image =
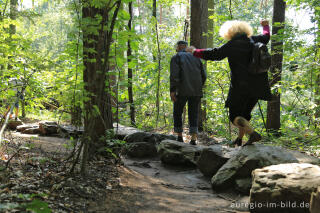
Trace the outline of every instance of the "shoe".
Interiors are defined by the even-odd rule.
[[[197,145],[196,140],[191,140],[189,144],[192,145]]]
[[[180,142],[184,142],[183,139],[183,137],[178,136],[178,137],[177,141]]]
[[[242,139],[238,138],[237,138],[232,142],[232,146],[233,145],[241,146],[242,144]]]
[[[241,146],[244,146],[249,145],[253,144],[253,143],[261,140],[262,138],[262,136],[258,133],[254,131],[251,135],[250,133],[249,139],[246,143]]]

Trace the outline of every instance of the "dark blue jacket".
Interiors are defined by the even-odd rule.
[[[203,94],[202,89],[206,79],[206,73],[204,69],[203,65],[200,59],[195,57],[191,53],[183,51],[179,52],[171,58],[170,67],[170,92],[176,92],[178,96],[202,96]]]

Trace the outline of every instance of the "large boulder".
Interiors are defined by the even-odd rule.
[[[114,123],[113,125],[116,138],[122,140],[128,135],[138,132],[142,132],[141,130],[137,129],[138,128],[124,126],[120,124]]]
[[[19,120],[9,120],[7,126],[8,128],[12,130],[16,130],[17,127],[24,124],[23,123],[22,121],[18,119]]]
[[[282,164],[269,166],[253,171],[253,181],[250,193],[250,203],[254,204],[250,210],[251,213],[271,213],[276,212],[305,213],[309,212],[310,199],[312,192],[320,186],[320,166],[304,163],[293,163],[291,164]],[[319,208],[317,212],[319,212]]]
[[[22,132],[26,130],[26,129],[35,128],[39,128],[39,126],[34,124],[25,124],[17,126],[16,130],[19,132]]]
[[[36,127],[28,128],[22,131],[21,133],[26,134],[40,134],[40,130],[38,126]]]
[[[280,164],[287,163],[303,163],[320,164],[320,159],[306,155],[296,151],[289,150],[279,147],[260,145],[262,144],[256,144],[254,145],[246,146],[242,148],[230,159],[224,164],[212,178],[211,181],[213,189],[217,190],[222,189],[233,187],[236,179],[250,178],[252,171],[258,168],[262,168],[267,166]],[[245,191],[245,189],[242,190]]]
[[[160,142],[167,139],[170,140],[175,140],[176,138],[175,136],[171,135],[167,135],[155,133],[143,132],[136,132],[126,136],[124,139],[127,143],[140,142],[161,143]]]
[[[158,146],[158,153],[162,162],[163,163],[173,165],[192,166],[196,166],[197,162],[202,150],[202,147],[200,146],[191,145],[186,143],[180,142],[173,140],[163,140]]]
[[[54,135],[58,133],[59,126],[56,122],[52,121],[41,121],[40,123],[39,121],[39,126],[40,134],[45,135]]]
[[[124,139],[127,143],[142,142],[156,143],[157,141],[156,137],[151,133],[147,132],[136,132],[131,134],[130,134],[125,137]]]
[[[123,139],[127,142],[127,147],[126,152],[128,156],[133,157],[152,157],[157,155],[157,150],[156,146],[163,140],[168,139],[176,139],[176,137],[172,135],[167,135],[155,133],[143,132],[138,131],[128,135]]]
[[[232,156],[236,153],[234,148],[227,148],[223,147],[220,145],[210,145],[212,146],[204,147],[202,150],[199,158],[197,162],[197,164],[198,168],[203,175],[211,178]],[[229,154],[232,153],[231,155]]]
[[[155,157],[157,154],[157,149],[155,145],[155,144],[147,142],[134,142],[136,143],[131,143],[127,144],[126,150],[126,154],[131,157],[143,158],[146,157]]]
[[[312,193],[310,203],[310,213],[319,213],[320,209],[320,186],[319,186],[316,191]]]
[[[84,131],[84,128],[82,127],[78,127],[70,125],[59,125],[58,128],[57,132],[60,137],[65,138],[70,138],[70,137],[74,138],[78,138],[82,136]]]

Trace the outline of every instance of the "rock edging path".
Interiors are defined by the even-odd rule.
[[[186,200],[179,200],[180,204],[193,202],[187,199],[188,196],[199,201],[193,194],[182,192],[188,189],[192,189],[195,194],[207,193],[207,196],[212,200],[206,204],[209,208],[205,209],[194,206],[193,210],[181,209],[175,212],[209,212],[234,212],[239,211],[262,212],[275,212],[267,208],[249,208],[249,194],[251,189],[251,196],[254,197],[254,192],[251,188],[252,184],[252,180],[251,173],[268,166],[283,164],[287,166],[307,164],[319,169],[319,174],[315,174],[320,176],[320,159],[297,152],[278,147],[257,144],[243,148],[229,148],[221,145],[203,146],[200,145],[194,146],[172,140],[172,136],[140,132],[130,134],[124,138],[131,147],[135,144],[133,149],[128,152],[131,158],[124,158],[125,165],[139,174],[144,176],[144,180],[161,181],[167,187],[172,188],[186,194]],[[298,193],[294,196],[301,196],[308,197],[304,200],[310,200],[312,190],[317,188],[317,182],[314,187],[306,193]],[[287,193],[299,186],[299,181],[303,183],[302,179],[297,181],[296,185],[288,188]],[[216,202],[221,194],[228,192],[228,196],[223,198],[222,201]],[[302,208],[294,212],[306,212],[306,208]],[[178,204],[171,203],[173,209]],[[272,199],[267,198],[264,202],[272,201]],[[298,175],[292,178],[299,179]],[[154,197],[151,192],[148,196]],[[182,167],[186,170],[181,172]],[[213,191],[211,187],[219,192]],[[183,184],[178,184],[180,180]],[[208,189],[208,184],[212,186]],[[232,194],[237,196],[232,198]],[[254,198],[250,200],[254,203]],[[134,153],[140,153],[136,156]],[[211,181],[205,177],[211,178]],[[171,197],[168,193],[166,196]],[[157,152],[153,151],[157,148]],[[234,192],[235,188],[238,192]]]

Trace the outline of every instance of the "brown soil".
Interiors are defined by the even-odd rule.
[[[243,205],[248,203],[248,196],[241,196],[235,192],[231,191],[220,193],[212,191],[209,179],[204,178],[202,174],[197,170],[193,168],[170,167],[163,165],[159,159],[129,159],[123,158],[123,165],[117,165],[117,171],[114,171],[114,165],[103,161],[91,162],[89,166],[90,173],[88,178],[83,179],[77,175],[73,178],[69,180],[67,174],[55,169],[49,169],[52,174],[60,175],[54,180],[50,179],[51,185],[44,184],[47,182],[46,178],[40,177],[31,178],[32,182],[36,180],[40,183],[36,184],[37,192],[47,192],[48,198],[43,200],[48,203],[53,212],[82,212],[143,213],[175,212],[183,213],[187,212],[208,213],[239,212],[248,212],[248,209],[244,206],[235,209],[235,203]],[[50,137],[43,137],[35,135],[26,135],[18,133],[13,133],[11,137],[15,139],[33,143],[37,149],[42,149],[41,153],[46,152],[63,154],[60,156],[67,156],[68,150],[66,146],[69,142],[65,139]],[[12,161],[14,170],[23,168],[26,164],[19,164]],[[22,177],[13,181],[18,186],[26,180]],[[53,190],[53,185],[60,186],[63,181],[62,189],[57,190]],[[56,164],[49,164],[42,167],[55,168]],[[10,186],[7,190],[11,193],[17,193]],[[23,172],[30,175],[36,172],[31,170]],[[29,194],[36,193],[30,190],[23,192]],[[83,190],[91,192],[84,194]],[[9,202],[19,202],[13,199]]]
[[[204,178],[196,169],[186,168],[169,167],[162,165],[158,159],[144,160],[140,160],[124,159],[125,165],[118,168],[120,179],[120,187],[109,191],[105,199],[97,203],[92,204],[89,208],[90,212],[135,213],[151,213],[170,212],[183,213],[187,212],[208,213],[243,212],[249,211],[245,207],[239,208],[233,207],[235,203],[242,204],[248,203],[248,196],[241,196],[234,192],[217,193],[212,191],[210,184],[210,180]]]

